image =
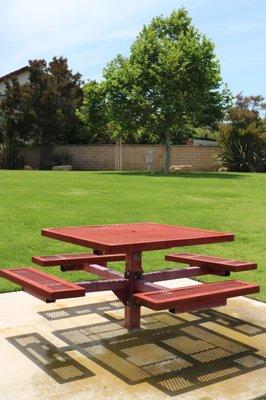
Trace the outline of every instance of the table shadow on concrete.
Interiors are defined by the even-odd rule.
[[[121,311],[121,304],[118,300],[90,305],[80,306],[44,312],[40,314],[51,320],[64,318],[96,312],[110,320],[106,322],[75,327],[68,329],[53,331],[54,335],[66,343],[68,347],[58,349],[37,333],[32,333],[8,338],[8,340],[34,362],[60,383],[91,376],[93,373],[73,360],[66,354],[66,350],[76,350],[131,386],[146,382],[168,395],[173,396],[187,392],[231,378],[266,366],[266,359],[259,355],[256,348],[209,329],[201,325],[210,322],[224,326],[248,336],[255,336],[265,332],[263,328],[214,310],[207,310],[190,313],[193,321],[165,312],[153,313],[143,316],[141,322],[141,330],[129,332],[123,327],[123,319],[114,317],[114,310]],[[58,354],[60,359],[61,364],[57,366]]]
[[[40,315],[50,321],[68,318],[83,315],[88,315],[92,313],[96,313],[108,319],[113,319],[108,313],[109,311],[121,309],[124,305],[118,300],[103,302],[96,304],[88,304],[77,306],[38,312]],[[207,322],[214,322],[225,327],[232,329],[247,336],[255,336],[266,332],[266,329],[260,326],[251,323],[239,318],[233,317],[227,314],[211,309],[205,310],[189,313],[201,319],[200,323]],[[182,318],[182,316],[178,318]]]
[[[84,378],[90,377],[95,375],[93,372],[83,366],[67,354],[66,351],[72,349],[63,348],[59,349],[41,335],[35,332],[22,335],[6,338],[12,344],[39,367],[56,381],[60,384],[73,381]]]

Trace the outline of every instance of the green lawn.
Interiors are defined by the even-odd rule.
[[[81,247],[74,246],[40,236],[40,229],[46,227],[150,221],[234,232],[236,236],[235,242],[177,249],[181,251],[190,250],[207,254],[256,261],[259,266],[258,270],[231,275],[232,277],[260,283],[261,293],[253,297],[266,301],[265,253],[266,227],[265,209],[266,201],[266,174],[197,173],[166,177],[158,175],[125,173],[89,172],[17,171],[2,171],[0,173],[0,227],[1,237],[0,246],[1,268],[31,265],[31,256],[51,253],[83,251]],[[163,256],[169,251],[144,253],[144,267],[146,271],[169,267],[174,265],[165,262]],[[0,292],[15,290],[19,287],[1,278],[0,285]],[[89,275],[80,272],[63,274],[65,278],[71,280],[83,279]],[[62,276],[58,268],[49,268],[50,272]],[[220,280],[220,277],[205,277],[205,281]],[[112,266],[122,270],[122,265],[118,263]]]

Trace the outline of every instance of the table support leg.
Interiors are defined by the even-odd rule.
[[[140,327],[140,306],[132,304],[129,304],[125,306],[125,327],[130,330],[137,329],[141,328]]]
[[[140,279],[142,275],[142,265],[141,253],[126,253],[126,269],[125,276],[129,281],[129,297],[127,303],[125,307],[125,327],[130,330],[135,329],[140,329],[140,306],[136,305],[133,301],[134,287],[134,281]]]

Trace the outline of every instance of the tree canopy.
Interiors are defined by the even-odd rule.
[[[1,104],[1,112],[2,138],[4,146],[6,165],[9,168],[17,168],[20,163],[20,149],[26,144],[34,144],[47,145],[71,143],[76,143],[83,140],[82,124],[76,115],[76,109],[81,106],[83,98],[81,75],[78,73],[74,74],[68,67],[67,59],[62,57],[58,58],[54,57],[49,64],[44,60],[33,60],[29,61],[29,80],[21,86],[16,78],[6,82],[6,88],[5,97]]]
[[[118,56],[106,66],[103,73],[104,79],[98,84],[101,97],[100,106],[97,110],[107,118],[107,128],[112,128],[113,137],[119,136],[126,142],[136,142],[163,143],[167,145],[165,168],[168,170],[170,155],[170,143],[181,144],[190,136],[193,128],[206,125],[211,126],[222,119],[230,101],[230,94],[226,87],[222,87],[222,81],[219,62],[215,56],[213,43],[193,26],[187,11],[183,7],[166,17],[156,17],[146,26],[142,30],[132,45],[129,57]],[[94,106],[91,100],[91,92],[95,89],[90,83],[84,86],[84,104],[80,115],[90,130],[93,123]]]
[[[83,89],[84,93],[84,98],[83,103],[79,110],[77,110],[77,115],[85,126],[87,140],[91,143],[107,143],[113,140],[112,139],[108,127],[108,123],[106,105],[105,96],[106,98],[105,90],[103,85],[95,81],[90,81],[85,84]]]

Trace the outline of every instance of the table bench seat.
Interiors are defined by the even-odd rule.
[[[224,270],[232,272],[238,272],[242,271],[255,269],[257,268],[257,264],[253,262],[248,262],[229,259],[192,253],[183,253],[179,254],[174,254],[166,255],[165,258],[168,261],[178,262],[188,264],[192,266],[198,266],[203,268],[205,267],[209,269],[218,270]]]
[[[134,300],[138,305],[142,305],[154,310],[163,310],[168,309],[173,310],[176,312],[183,312],[192,311],[198,309],[213,307],[219,305],[225,305],[228,298],[259,292],[259,286],[257,285],[237,280],[230,280],[219,282],[195,285],[182,288],[161,290],[157,291],[137,293],[133,295]]]
[[[81,254],[59,254],[55,255],[37,256],[32,257],[32,262],[45,267],[52,266],[63,266],[80,265],[86,263],[102,263],[118,261],[125,261],[125,254],[110,254],[100,255],[89,253]]]
[[[17,284],[21,286],[24,291],[33,295],[47,302],[53,302],[58,299],[77,297],[85,296],[85,289],[78,285],[47,274],[32,268],[19,268],[17,269],[4,269],[0,271],[0,276]]]

